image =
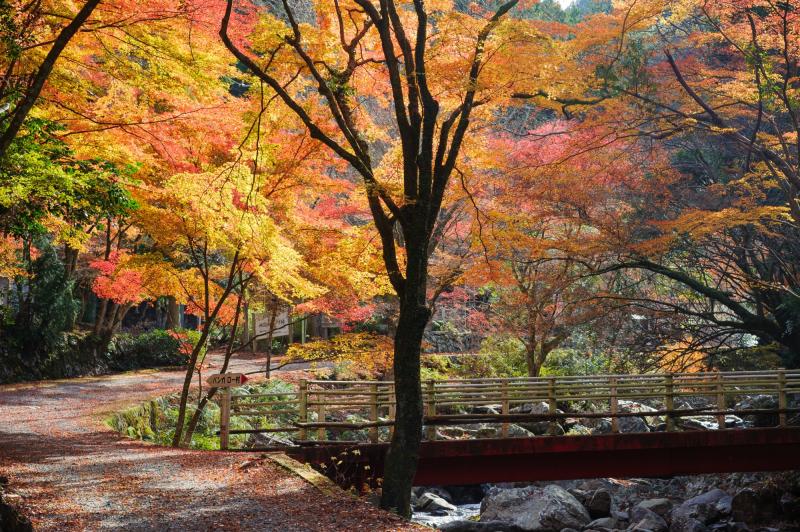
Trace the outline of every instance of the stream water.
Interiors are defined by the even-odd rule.
[[[463,504],[457,506],[457,512],[453,512],[446,514],[443,512],[414,512],[412,516],[412,521],[435,528],[437,528],[444,524],[454,521],[468,519],[479,515],[481,503],[475,503],[473,504]]]

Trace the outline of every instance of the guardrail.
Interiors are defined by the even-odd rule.
[[[548,434],[557,434],[557,421],[569,418],[595,419],[604,417],[611,421],[610,433],[620,432],[620,419],[633,417],[661,419],[666,431],[680,430],[677,421],[684,417],[713,416],[719,429],[726,427],[726,416],[775,415],[777,426],[787,427],[788,414],[800,412],[800,408],[789,406],[789,396],[800,395],[800,370],[779,370],[771,371],[614,375],[495,379],[468,379],[432,380],[422,382],[425,437],[430,440],[437,439],[437,426],[488,423],[499,426],[499,436],[509,437],[511,424],[526,422],[548,422]],[[273,433],[294,433],[297,445],[329,441],[330,432],[354,431],[365,434],[359,441],[378,442],[390,438],[394,422],[395,406],[394,383],[381,381],[334,381],[311,380],[301,381],[296,393],[234,394],[222,404],[221,449],[227,449],[230,434]],[[775,408],[734,408],[742,398],[759,395],[773,397]],[[227,420],[237,417],[261,418],[264,428],[232,430]],[[631,410],[631,401],[651,405],[648,411]],[[684,403],[675,406],[680,399],[689,399],[701,406]]]

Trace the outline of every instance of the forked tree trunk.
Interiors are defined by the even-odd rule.
[[[404,294],[400,302],[400,310],[394,342],[394,376],[396,404],[396,419],[393,436],[385,462],[381,508],[393,510],[406,518],[410,517],[410,504],[411,490],[416,472],[422,435],[423,415],[423,401],[420,372],[420,360],[423,335],[431,314],[426,304],[427,270],[427,242],[419,250],[407,249],[409,265]]]

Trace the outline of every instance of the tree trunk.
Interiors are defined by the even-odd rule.
[[[167,300],[167,315],[166,324],[167,328],[172,330],[177,329],[181,327],[180,312],[180,308],[175,298],[170,296],[166,298]]]
[[[541,368],[538,363],[538,359],[535,344],[531,344],[526,346],[525,355],[526,364],[529,377],[538,377],[540,373]]]
[[[404,293],[401,302],[394,345],[394,376],[396,405],[396,418],[393,436],[385,461],[381,507],[395,512],[407,518],[411,515],[410,499],[413,481],[416,471],[422,435],[423,413],[423,401],[420,376],[420,357],[423,334],[430,317],[430,310],[426,305],[427,263],[425,250],[427,246],[423,244],[422,249],[408,249],[408,267]]]

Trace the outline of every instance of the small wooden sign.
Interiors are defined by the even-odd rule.
[[[248,379],[244,374],[238,373],[227,373],[223,374],[215,374],[208,377],[206,382],[212,387],[219,388],[226,388],[239,386],[245,383]]]

